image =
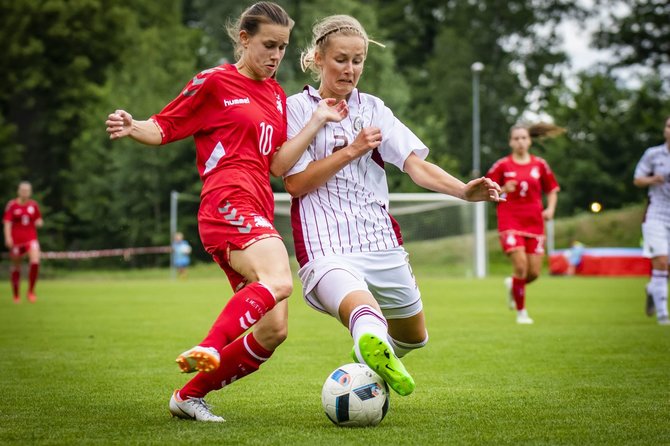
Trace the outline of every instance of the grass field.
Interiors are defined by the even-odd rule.
[[[320,388],[329,371],[349,360],[350,342],[347,331],[330,319],[307,308],[296,292],[292,298],[289,339],[259,372],[208,397],[216,412],[228,420],[222,424],[197,423],[170,418],[166,407],[171,391],[186,381],[173,362],[175,355],[201,340],[229,293],[226,280],[194,277],[184,281],[156,279],[44,280],[39,285],[39,303],[14,305],[5,288],[0,295],[0,444],[337,444],[402,445],[457,444],[670,444],[670,327],[661,327],[643,314],[642,279],[543,278],[528,289],[529,310],[536,323],[532,326],[517,326],[504,298],[501,276],[483,280],[451,279],[419,275],[430,332],[429,346],[406,357],[405,363],[417,381],[417,390],[409,397],[392,396],[389,414],[379,427],[366,429],[338,429],[327,420],[320,407]]]

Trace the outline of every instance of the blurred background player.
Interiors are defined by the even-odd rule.
[[[188,241],[184,240],[183,234],[177,231],[174,235],[174,239],[172,243],[173,259],[173,267],[177,270],[179,278],[185,278],[187,269],[190,264],[190,256],[192,249]]]
[[[533,125],[516,125],[511,128],[509,136],[509,145],[512,150],[511,154],[495,162],[486,175],[501,185],[506,201],[499,203],[497,207],[498,231],[502,249],[511,261],[513,269],[513,275],[504,280],[508,291],[508,306],[517,310],[517,324],[532,324],[533,320],[529,317],[525,303],[525,287],[539,277],[543,261],[545,236],[544,229],[544,221],[553,219],[556,207],[559,186],[550,167],[544,159],[530,154],[533,137],[556,136],[563,133],[564,129],[553,125],[540,123]],[[543,207],[543,192],[547,198],[547,207]]]
[[[670,242],[670,116],[665,120],[664,133],[665,143],[647,149],[637,164],[634,174],[634,185],[641,188],[648,187],[648,204],[642,225],[643,241],[643,252],[645,256],[651,258],[652,268],[650,281],[646,285],[647,302],[646,309],[648,315],[652,317],[655,308],[658,323],[662,325],[670,325],[667,300],[668,296],[668,257]]]
[[[11,263],[10,276],[14,303],[20,303],[20,288],[21,260],[23,256],[27,254],[29,259],[29,280],[27,296],[28,301],[36,302],[35,286],[38,278],[40,261],[40,248],[37,235],[37,228],[43,227],[43,220],[37,203],[31,199],[32,191],[31,183],[24,181],[19,184],[17,192],[17,198],[11,200],[6,204],[3,220],[5,244],[9,251]]]
[[[280,235],[274,227],[274,199],[268,174],[282,176],[303,152],[282,146],[286,139],[286,95],[274,78],[286,51],[293,21],[279,5],[271,2],[258,2],[247,8],[235,23],[230,24],[227,30],[234,43],[237,62],[224,64],[201,72],[190,81],[178,96],[159,113],[144,121],[135,121],[127,111],[119,110],[109,115],[106,124],[111,139],[129,137],[144,144],[158,145],[193,136],[195,141],[197,166],[203,184],[198,219],[199,232],[203,245],[227,275],[234,292],[204,339],[197,345],[179,355],[176,361],[183,373],[200,372],[183,387],[172,394],[168,408],[173,416],[201,421],[222,422],[223,418],[212,413],[204,398],[209,392],[220,389],[258,370],[287,336],[288,305],[286,300],[292,292],[293,284],[288,255]],[[323,101],[314,119],[322,124],[346,116],[346,105],[332,106]],[[244,335],[253,325],[255,330]]]
[[[359,91],[356,87],[362,73],[370,40],[360,23],[352,17],[340,15],[324,18],[313,26],[312,46],[301,55],[302,69],[309,69],[321,80],[318,90],[310,86],[288,99],[288,136],[293,143],[298,133],[309,127],[310,118],[324,98],[348,102],[349,118],[314,129],[302,143],[306,152],[284,177],[286,190],[294,197],[291,212],[296,252],[305,299],[310,306],[334,317],[349,329],[354,342],[355,361],[369,364],[400,395],[409,395],[415,388],[415,382],[398,357],[426,345],[428,338],[420,293],[411,270],[398,225],[388,211],[389,201],[384,162],[389,162],[408,174],[415,183],[428,189],[472,201],[497,199],[500,188],[491,179],[479,178],[465,184],[435,165],[424,161],[429,149],[376,97]]]
[[[568,262],[568,267],[566,271],[566,275],[571,276],[575,275],[577,270],[581,263],[585,248],[584,244],[575,239],[572,239],[570,246],[565,252],[565,256]]]

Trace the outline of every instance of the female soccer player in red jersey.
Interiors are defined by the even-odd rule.
[[[28,253],[29,263],[29,285],[27,297],[30,302],[36,302],[35,287],[39,273],[40,255],[40,248],[37,236],[37,228],[42,227],[43,221],[38,204],[30,198],[32,194],[32,188],[31,183],[24,181],[19,184],[16,198],[8,202],[5,208],[3,220],[5,243],[10,252],[11,266],[10,275],[14,302],[19,304],[20,300],[19,290],[20,284],[21,258]]]
[[[324,18],[313,27],[312,47],[303,53],[302,64],[320,78],[319,88],[306,87],[304,91],[289,98],[288,136],[294,142],[294,135],[304,131],[320,102],[326,98],[348,102],[349,118],[314,131],[303,142],[306,151],[285,176],[286,190],[294,196],[291,212],[294,238],[305,300],[315,309],[331,315],[349,329],[354,342],[353,354],[357,361],[368,363],[399,395],[409,395],[416,385],[399,358],[411,351],[423,347],[428,341],[420,293],[411,270],[398,225],[388,211],[389,199],[384,163],[390,163],[408,174],[415,183],[428,189],[472,201],[485,200],[498,201],[499,186],[488,178],[478,178],[465,184],[435,165],[425,161],[429,149],[376,97],[358,90],[357,85],[362,74],[370,40],[360,23],[351,16],[337,15]]]
[[[107,131],[112,139],[128,136],[140,142],[151,145],[164,144],[193,135],[195,140],[197,165],[203,184],[198,218],[200,237],[205,248],[226,273],[235,292],[201,343],[178,356],[177,362],[183,372],[200,372],[181,389],[173,393],[168,407],[174,416],[202,421],[225,421],[212,413],[203,399],[206,394],[256,371],[285,339],[287,334],[287,297],[292,293],[292,278],[286,249],[273,224],[274,201],[268,174],[280,175],[297,160],[303,150],[286,143],[286,96],[274,77],[285,52],[293,22],[281,7],[271,2],[259,2],[246,9],[237,22],[229,27],[229,33],[236,46],[237,62],[205,70],[194,77],[176,98],[159,113],[144,121],[135,121],[127,111],[118,110],[107,117]],[[319,128],[330,120],[340,120],[347,114],[346,104],[323,101],[309,123]],[[241,337],[254,324],[255,330]]]
[[[497,211],[500,242],[504,251],[511,261],[513,268],[513,276],[505,280],[508,291],[510,309],[517,309],[517,324],[532,324],[533,320],[528,315],[525,305],[525,286],[538,278],[541,269],[544,251],[544,221],[553,219],[557,201],[557,195],[560,188],[547,162],[541,158],[530,154],[529,150],[532,144],[532,137],[553,136],[563,133],[564,129],[548,124],[538,124],[530,126],[517,125],[510,129],[509,144],[512,150],[511,154],[495,162],[486,175],[501,185],[506,201],[498,204]],[[547,206],[543,207],[543,192],[547,197]]]

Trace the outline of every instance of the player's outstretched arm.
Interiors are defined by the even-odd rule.
[[[488,178],[484,177],[475,179],[466,184],[451,175],[438,166],[424,160],[413,153],[405,160],[404,166],[404,170],[416,184],[426,189],[460,198],[467,201],[492,201],[496,202],[501,201],[499,195],[501,191],[500,186],[496,183]]]
[[[547,194],[547,204],[546,208],[542,212],[542,216],[544,220],[548,221],[553,219],[554,217],[556,207],[558,198],[558,190],[553,190]]]
[[[160,145],[162,141],[162,136],[160,131],[155,122],[151,120],[139,121],[133,119],[130,113],[123,110],[117,110],[109,115],[106,121],[106,130],[109,135],[110,139],[114,140],[125,137],[129,137],[141,143],[149,145]]]
[[[299,133],[289,140],[284,143],[280,149],[273,157],[271,162],[270,171],[274,176],[282,176],[297,162],[321,128],[328,122],[339,122],[343,119],[348,116],[348,106],[345,100],[338,102],[332,98],[327,98],[321,101],[308,122]]]
[[[9,221],[3,221],[3,229],[4,233],[5,245],[10,250],[13,246],[13,239],[11,235],[11,222]]]

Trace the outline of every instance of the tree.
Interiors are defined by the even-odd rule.
[[[562,189],[559,201],[559,216],[586,210],[593,201],[601,202],[605,208],[617,208],[625,204],[641,201],[644,193],[632,185],[633,171],[645,148],[662,143],[663,138],[662,130],[666,118],[670,114],[669,95],[663,92],[661,79],[649,77],[638,89],[631,89],[621,85],[608,73],[580,73],[576,90],[565,87],[555,90],[549,99],[547,111],[568,131],[566,136],[540,144],[537,151],[548,161],[555,171]]]
[[[613,0],[599,0],[596,6],[597,10],[611,10],[596,36],[595,43],[598,48],[613,50],[616,59],[612,65],[621,66],[639,64],[654,68],[670,65],[670,3],[666,0],[629,0],[624,3]],[[623,9],[628,9],[629,13],[625,15],[617,12]]]

